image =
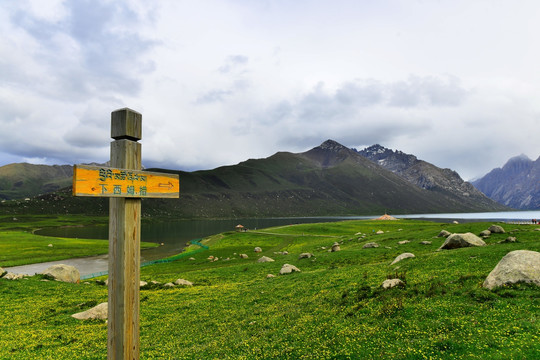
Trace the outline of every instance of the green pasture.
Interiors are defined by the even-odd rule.
[[[18,216],[0,216],[0,267],[8,267],[50,261],[61,260],[70,258],[100,255],[108,253],[108,241],[93,239],[73,239],[35,235],[34,231],[39,228],[65,226],[79,226],[101,224],[106,224],[108,218],[100,217],[68,216]],[[157,246],[157,244],[142,242],[140,248],[145,248]]]
[[[181,278],[194,282],[194,286],[167,288],[159,284],[141,288],[140,337],[141,359],[533,359],[540,358],[540,288],[534,285],[520,284],[489,291],[481,287],[482,282],[503,256],[513,250],[523,249],[540,251],[540,233],[531,225],[502,225],[510,234],[494,234],[485,241],[489,246],[437,251],[445,239],[436,237],[440,230],[480,233],[492,223],[444,224],[422,221],[400,220],[396,221],[348,221],[333,223],[293,225],[254,231],[225,233],[212,236],[202,241],[210,248],[174,262],[153,265],[141,268],[141,280],[165,283]],[[0,359],[106,359],[107,326],[104,321],[79,321],[69,316],[107,300],[107,290],[100,278],[77,285],[43,280],[36,276],[25,280],[11,281],[0,279],[2,335],[0,339]],[[383,291],[381,285],[384,279],[398,277],[407,284],[403,287]],[[284,263],[295,265],[302,272],[286,275],[278,275]],[[390,266],[395,256],[410,251],[417,256]],[[517,243],[497,243],[510,235],[517,237]],[[336,241],[341,243],[341,252],[327,252]],[[366,242],[378,242],[380,248],[363,249]],[[257,259],[263,255],[273,258],[274,262],[258,263]],[[315,255],[307,260],[297,258],[303,251]],[[255,246],[262,247],[263,253],[254,253]],[[422,240],[432,241],[430,245],[419,244]],[[248,254],[247,260],[239,258],[241,253]],[[209,261],[210,255],[220,260]],[[399,246],[404,239],[411,242]]]

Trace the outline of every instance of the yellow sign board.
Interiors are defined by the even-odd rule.
[[[96,166],[82,165],[75,165],[74,169],[73,184],[73,196],[79,196],[102,197],[147,198],[179,198],[179,176],[175,174],[159,173],[143,171],[120,169]]]

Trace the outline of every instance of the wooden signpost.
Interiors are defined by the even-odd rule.
[[[77,165],[74,170],[73,185],[73,195],[80,196],[110,197],[109,216],[109,246],[108,325],[108,359],[117,359],[130,360],[139,358],[139,292],[140,270],[140,232],[141,198],[179,198],[179,182],[178,175],[141,171],[141,145],[138,141],[142,134],[142,115],[132,110],[125,108],[111,113],[111,137],[115,140],[111,144],[111,167]]]

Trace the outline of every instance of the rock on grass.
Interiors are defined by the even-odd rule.
[[[510,252],[504,256],[484,281],[483,286],[484,288],[491,289],[505,285],[523,282],[528,283],[533,283],[540,287],[540,252],[525,250],[517,250]]]

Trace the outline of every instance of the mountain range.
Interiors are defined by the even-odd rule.
[[[418,159],[414,156],[375,145],[360,152],[346,147],[332,140],[328,140],[318,146],[304,153],[279,152],[267,158],[247,160],[236,165],[219,167],[212,170],[188,172],[163,169],[147,169],[153,171],[176,173],[180,176],[181,197],[177,200],[143,199],[143,212],[149,216],[175,216],[183,218],[218,218],[292,216],[362,215],[388,212],[393,214],[448,212],[495,211],[507,208],[489,199],[449,169],[442,169]],[[12,164],[0,168],[0,197],[7,199],[29,197],[27,201],[5,202],[0,208],[8,212],[12,210],[43,213],[75,213],[104,214],[107,210],[106,198],[74,198],[69,187],[58,190],[72,181],[72,167],[19,164]],[[51,193],[47,190],[57,190]]]
[[[496,168],[481,178],[473,182],[473,185],[493,200],[510,207],[517,209],[540,209],[540,157],[535,161],[531,160],[525,154],[511,158],[502,168]]]

